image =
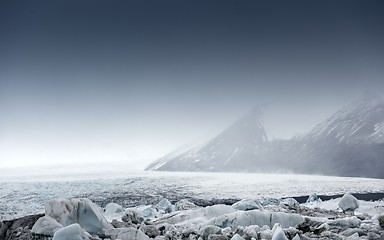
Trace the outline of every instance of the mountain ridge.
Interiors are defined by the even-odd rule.
[[[286,140],[278,139],[269,140],[263,124],[261,107],[257,107],[249,113],[235,122],[215,137],[198,147],[190,149],[175,156],[168,155],[150,164],[145,170],[174,171],[255,172],[289,172],[345,176],[362,177],[373,177],[384,178],[384,174],[379,169],[384,169],[384,101],[378,96],[369,92],[341,109],[303,135]]]

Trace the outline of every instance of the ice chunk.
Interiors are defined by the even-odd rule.
[[[230,239],[233,240],[246,240],[238,234],[236,234]]]
[[[294,226],[304,221],[304,219],[301,215],[278,212],[271,213],[266,211],[262,212],[258,210],[251,210],[249,211],[241,211],[227,214],[216,217],[209,220],[203,225],[215,225],[222,228],[229,227],[247,226],[254,225],[262,226],[266,225],[270,227],[274,226],[275,223],[280,223],[284,228]]]
[[[91,234],[102,235],[103,231],[103,229],[108,229],[112,228],[112,225],[108,223],[103,214],[102,213],[102,209],[100,208],[94,203],[90,200],[86,198],[82,198],[78,200],[78,205],[77,220],[81,227]]]
[[[313,194],[309,196],[306,202],[309,203],[321,202],[322,201],[320,197],[317,197],[319,196],[315,193],[313,193]]]
[[[176,211],[187,210],[196,208],[196,205],[195,204],[191,202],[186,199],[183,199],[175,203],[175,209]]]
[[[269,229],[263,229],[262,227],[260,234],[260,239],[272,239],[273,234],[271,230]]]
[[[46,215],[52,217],[59,223],[64,226],[68,226],[72,224],[77,223],[88,232],[92,234],[101,234],[103,229],[113,228],[107,221],[104,216],[101,208],[88,199],[84,198],[74,199],[70,200],[64,199],[55,199],[47,202],[45,207],[45,211]]]
[[[359,228],[349,228],[345,230],[346,231],[341,232],[341,235],[348,237],[356,233],[360,236],[366,235],[366,233],[363,229]]]
[[[149,240],[149,237],[145,235],[142,231],[139,230],[134,228],[129,228],[125,231],[123,231],[117,235],[117,239],[124,240]]]
[[[358,200],[352,195],[348,193],[341,198],[339,204],[338,204],[343,211],[346,212],[351,212],[353,213],[359,206]]]
[[[60,229],[56,231],[54,235],[52,240],[89,240],[90,235],[84,230],[83,230],[79,224],[75,223]]]
[[[339,219],[331,220],[327,221],[326,224],[331,227],[334,227],[342,229],[351,228],[356,228],[360,227],[362,221],[355,216],[352,217],[340,218]]]
[[[304,222],[304,217],[298,214],[293,214],[278,212],[273,212],[272,211],[271,216],[272,214],[269,226],[274,226],[274,224],[278,223],[284,228],[293,227],[300,223]]]
[[[105,208],[105,213],[107,214],[111,214],[120,213],[124,212],[124,211],[123,207],[118,204],[114,203],[108,203]]]
[[[154,224],[158,224],[163,223],[183,225],[184,224],[198,224],[203,223],[207,221],[216,217],[235,212],[236,210],[230,206],[219,204],[217,205],[210,206],[203,208],[199,209],[187,210],[179,212],[172,213],[169,215],[165,215],[162,217],[153,221]]]
[[[108,221],[112,221],[114,219],[121,220],[121,219],[123,215],[124,211],[123,207],[115,203],[108,203],[105,209],[104,215]]]
[[[140,223],[144,221],[144,218],[140,211],[139,211],[135,209],[126,209],[126,210],[122,218],[122,221],[126,222],[130,224],[136,224]]]
[[[38,234],[48,236],[53,236],[56,231],[62,228],[63,228],[63,226],[50,216],[44,216],[40,218],[39,218],[33,226],[31,232],[35,234]]]
[[[221,228],[218,227],[213,225],[207,225],[209,226],[204,226],[204,227],[200,229],[199,234],[201,236],[205,239],[210,235],[212,234],[216,234],[221,233]]]
[[[105,235],[113,239],[128,240],[147,240],[151,239],[142,232],[142,231],[132,227],[128,227],[130,228],[123,228],[111,229],[105,230]]]
[[[284,208],[286,209],[299,210],[300,210],[300,205],[297,200],[296,200],[293,198],[286,198],[281,200],[279,206]]]
[[[259,202],[262,206],[275,205],[279,205],[280,201],[280,199],[274,198],[268,198],[264,197],[260,199]]]
[[[354,233],[354,234],[346,238],[346,240],[359,240],[360,238],[358,233]]]
[[[248,199],[244,199],[240,201],[233,204],[232,207],[238,210],[246,211],[248,210],[261,209],[263,208],[259,202],[257,201],[252,200]]]
[[[292,240],[300,240],[300,238],[299,234],[296,234],[295,237],[292,238]]]
[[[155,217],[157,212],[156,211],[152,206],[153,205],[148,205],[144,206],[140,206],[136,208],[143,216],[146,219],[150,218],[154,218]]]
[[[67,226],[77,222],[77,211],[78,205],[77,203],[67,199],[54,199],[47,202],[46,201],[45,208],[45,214],[53,218],[54,219],[63,226]]]
[[[288,240],[288,239],[285,234],[283,230],[280,225],[276,226],[275,225],[273,233],[272,240]]]
[[[256,225],[250,225],[252,226],[247,226],[244,230],[244,234],[246,239],[250,239],[253,238],[257,239],[257,232],[261,231],[260,230],[260,227]]]
[[[168,199],[164,198],[160,200],[159,203],[156,204],[155,208],[161,213],[168,213],[172,212],[172,205],[170,201]]]

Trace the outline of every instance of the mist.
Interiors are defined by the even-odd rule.
[[[265,128],[271,138],[288,139],[306,132],[357,97],[366,89],[372,89],[380,96],[384,91],[384,31],[382,27],[384,4],[378,1],[303,2],[253,1],[149,1],[58,1],[1,1],[0,6],[0,53],[0,163],[1,167],[40,165],[54,165],[66,163],[122,163],[143,168],[153,161],[162,157],[182,145],[205,141],[217,135],[256,105],[263,105]]]

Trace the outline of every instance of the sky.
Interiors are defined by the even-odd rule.
[[[372,90],[382,97],[384,92],[384,1],[322,1],[178,0],[134,0],[130,1],[68,0],[48,1],[6,0],[0,3],[0,167],[66,163],[124,162],[133,166],[143,166],[183,145],[201,141],[219,132],[255,106],[261,104],[264,110],[264,121],[270,138],[288,138],[307,131],[343,106],[357,98],[366,90]]]

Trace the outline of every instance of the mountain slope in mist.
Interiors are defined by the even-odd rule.
[[[242,167],[238,165],[239,162],[243,162],[249,159],[254,159],[258,154],[258,149],[263,147],[263,145],[267,143],[267,137],[266,132],[262,123],[261,114],[261,110],[258,108],[254,108],[249,114],[238,120],[217,136],[202,145],[177,154],[172,153],[151,164],[147,169],[158,170],[187,171],[224,171],[227,169],[246,170],[247,166]]]
[[[293,138],[289,140],[278,140],[268,141],[266,133],[262,123],[262,113],[257,107],[247,115],[240,119],[214,138],[202,145],[177,154],[171,154],[156,161],[148,166],[146,170],[183,171],[217,171],[236,172],[240,171],[251,172],[288,172],[345,176],[370,177],[384,178],[384,172],[380,171],[384,168],[384,100],[371,93],[366,93],[362,97],[343,108],[302,136]]]
[[[384,101],[377,96],[371,93],[367,93],[357,100],[335,113],[329,118],[316,126],[308,133],[298,138],[291,140],[293,145],[292,149],[295,153],[290,154],[290,160],[295,167],[297,172],[307,172],[331,175],[352,176],[360,176],[384,178],[384,173],[380,170],[384,168]]]

